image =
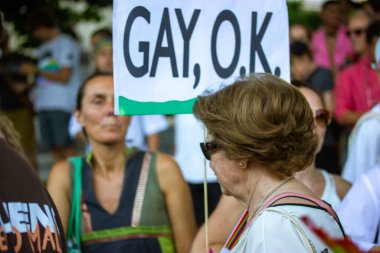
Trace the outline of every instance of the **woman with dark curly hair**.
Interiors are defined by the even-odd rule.
[[[343,233],[336,215],[326,203],[319,200],[311,190],[293,177],[295,173],[302,170],[313,162],[318,143],[318,139],[314,132],[315,125],[313,113],[307,101],[297,88],[270,74],[256,74],[244,80],[238,81],[211,95],[205,96],[200,96],[194,106],[194,115],[203,122],[208,131],[206,142],[200,144],[205,156],[210,161],[210,165],[217,177],[222,189],[223,194],[236,198],[248,210],[242,215],[242,220],[246,220],[246,226],[237,244],[232,247],[232,252],[327,252],[328,248],[301,222],[300,217],[307,216],[330,235],[339,238],[343,237]]]

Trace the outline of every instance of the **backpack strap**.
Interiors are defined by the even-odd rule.
[[[304,194],[292,192],[285,192],[275,196],[268,201],[267,201],[263,207],[263,209],[265,209],[271,206],[276,202],[281,199],[290,197],[294,197],[304,199],[309,201],[313,203],[322,208],[330,214],[338,224],[340,227],[344,236],[345,236],[345,233],[342,226],[340,221],[337,215],[330,205],[324,201]]]
[[[80,227],[81,205],[82,181],[82,157],[69,157],[69,164],[70,174],[73,175],[73,181],[71,184],[72,189],[73,187],[71,206],[68,226],[67,239],[68,247],[71,248],[80,249]]]

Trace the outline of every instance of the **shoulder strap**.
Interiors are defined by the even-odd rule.
[[[305,199],[310,201],[326,210],[338,223],[340,223],[338,217],[335,212],[331,207],[330,205],[323,201],[319,199],[311,197],[307,195],[299,193],[291,192],[285,192],[275,196],[265,203],[264,207],[262,208],[264,209],[272,205],[279,200],[284,198],[291,197],[295,197]]]
[[[144,155],[143,161],[141,167],[140,173],[137,186],[135,198],[133,208],[131,222],[131,226],[134,227],[140,225],[142,208],[143,207],[143,203],[146,191],[147,183],[149,175],[150,162],[152,157],[152,154],[148,152],[147,151]]]
[[[284,198],[291,197],[295,197],[305,199],[310,201],[322,208],[326,211],[332,216],[339,226],[343,234],[343,236],[346,236],[345,232],[339,218],[331,206],[324,201],[316,198],[314,198],[304,194],[292,192],[285,192],[275,196],[266,203],[263,207],[263,209],[265,209],[269,207],[279,200]]]
[[[245,229],[246,224],[249,217],[249,213],[247,208],[239,219],[234,228],[230,234],[225,244],[224,243],[224,248],[225,248],[231,251],[236,245],[239,240]]]
[[[80,244],[80,209],[81,199],[82,177],[82,157],[69,157],[70,170],[73,170],[73,189],[71,207],[68,226],[67,238],[69,247],[73,247],[77,248]],[[77,247],[73,246],[77,244]]]

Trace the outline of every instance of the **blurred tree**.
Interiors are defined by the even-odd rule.
[[[77,37],[72,28],[76,24],[81,21],[99,21],[101,18],[98,12],[100,8],[112,5],[112,0],[65,0],[67,1],[57,0],[2,0],[0,3],[0,11],[3,13],[5,21],[13,25],[15,31],[22,39],[22,47],[36,46],[38,42],[33,39],[27,30],[27,22],[29,13],[34,10],[42,7],[46,8],[47,7],[53,10],[56,14],[59,21],[60,29],[65,32]],[[71,3],[84,3],[85,8],[77,11],[74,4],[72,8],[67,7]],[[64,2],[67,4],[61,4]]]
[[[76,37],[72,29],[74,25],[81,21],[99,21],[101,18],[99,14],[99,8],[111,6],[113,2],[112,0],[0,0],[0,10],[3,12],[4,18],[7,22],[13,25],[15,32],[22,38],[22,47],[35,46],[37,43],[30,35],[27,30],[27,22],[28,14],[35,9],[42,7],[48,7],[55,11],[60,21],[60,26],[61,30]],[[320,24],[319,14],[315,11],[306,11],[302,9],[302,1],[288,1],[289,24],[300,23],[305,25],[312,30],[316,29]],[[69,8],[70,3],[83,3],[86,7],[78,11],[75,8],[76,4]]]
[[[304,25],[311,30],[315,30],[316,29],[321,25],[321,21],[319,17],[319,12],[315,11],[307,11],[302,9],[302,1],[296,1],[298,2],[291,1],[293,2],[287,2],[288,9],[289,23],[290,25],[295,23]]]

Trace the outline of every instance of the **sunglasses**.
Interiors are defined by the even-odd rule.
[[[210,160],[211,156],[211,151],[214,149],[218,148],[220,146],[213,141],[209,141],[211,142],[201,142],[200,145],[201,149],[203,154],[207,160]]]
[[[324,109],[319,109],[315,111],[315,122],[321,127],[327,127],[331,122],[332,117],[331,116],[330,112]]]
[[[362,33],[363,35],[366,29],[362,29],[358,28],[359,29],[348,30],[346,33],[347,36],[349,37],[353,35],[357,36],[358,37],[362,35]]]

